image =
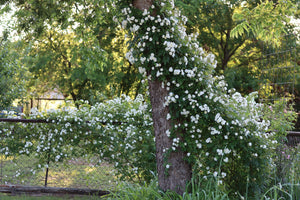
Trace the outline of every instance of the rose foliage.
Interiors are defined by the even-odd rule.
[[[91,106],[82,102],[80,108],[66,107],[56,110],[49,110],[46,112],[39,112],[35,108],[27,118],[34,119],[46,119],[47,123],[0,123],[0,154],[4,154],[7,156],[24,154],[27,155],[35,155],[39,160],[39,164],[43,167],[47,166],[48,158],[52,162],[62,161],[66,159],[70,159],[75,156],[96,155],[99,159],[99,163],[104,162],[113,163],[117,174],[120,178],[148,180],[152,177],[155,170],[155,160],[154,139],[152,133],[152,121],[150,115],[149,108],[140,95],[135,100],[125,97],[118,98]],[[7,113],[9,118],[21,118],[13,113]]]
[[[254,195],[261,193],[270,167],[270,151],[277,142],[272,139],[274,134],[269,131],[270,122],[263,118],[263,106],[256,102],[254,93],[245,98],[233,90],[228,90],[224,77],[213,76],[217,63],[213,54],[205,52],[196,39],[195,35],[187,35],[185,27],[188,18],[181,15],[180,11],[175,8],[174,1],[161,0],[153,1],[149,8],[143,10],[137,9],[138,5],[132,5],[130,0],[118,1],[120,13],[118,17],[123,29],[127,30],[129,41],[128,51],[126,57],[131,63],[137,67],[146,80],[158,80],[169,93],[165,98],[165,105],[170,111],[166,120],[170,120],[173,126],[172,130],[167,130],[165,134],[173,139],[173,143],[171,149],[165,149],[166,158],[171,151],[181,151],[186,153],[186,158],[195,168],[195,172],[199,172],[206,176],[212,175],[219,178],[221,183],[225,183],[226,187],[242,194]],[[166,163],[167,168],[173,167]]]

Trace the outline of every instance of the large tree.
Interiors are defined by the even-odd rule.
[[[20,53],[24,47],[22,43],[18,42],[14,42],[10,41],[7,37],[7,33],[4,33],[3,37],[0,37],[0,110],[6,109],[10,106],[12,106],[13,100],[17,99],[21,100],[25,94],[25,86],[27,75],[27,70],[21,62],[22,59]]]
[[[259,170],[267,169],[267,160],[261,156],[256,158],[256,154],[249,153],[246,147],[254,143],[261,143],[259,135],[265,131],[258,131],[260,127],[259,117],[255,117],[257,121],[250,125],[243,115],[246,114],[247,118],[253,113],[243,106],[255,105],[253,97],[243,98],[240,93],[235,93],[231,96],[232,91],[227,91],[227,85],[221,77],[213,76],[214,70],[217,66],[214,55],[206,52],[195,39],[194,35],[187,35],[184,23],[187,19],[180,14],[174,5],[174,1],[160,0],[134,0],[118,1],[122,13],[120,18],[123,27],[128,30],[129,44],[128,59],[148,79],[156,146],[156,156],[159,186],[164,190],[172,190],[182,194],[186,188],[186,183],[190,181],[192,174],[192,167],[200,166],[201,173],[217,177],[230,175],[226,181],[228,185],[237,188],[243,193],[246,186],[252,195],[259,191],[261,185],[256,185],[263,180],[263,176]],[[226,155],[233,153],[231,162]],[[247,180],[249,176],[254,177],[250,184]],[[238,184],[238,181],[249,184],[249,188],[243,183]],[[265,155],[266,150],[261,149],[264,153],[260,155]],[[245,181],[237,180],[238,176]],[[227,139],[231,136],[233,140]],[[247,168],[238,167],[242,165]],[[240,156],[236,157],[238,152]]]
[[[111,1],[97,1],[93,0],[83,1],[72,0],[72,1],[42,1],[37,0],[29,1],[13,0],[15,1],[0,1],[8,7],[12,3],[16,10],[15,15],[17,19],[15,29],[22,34],[22,39],[27,43],[31,50],[25,60],[34,78],[31,83],[33,89],[32,93],[38,95],[52,88],[58,88],[66,97],[70,97],[75,101],[79,99],[91,100],[91,102],[116,95],[125,94],[135,96],[141,91],[141,84],[137,69],[133,68],[131,64],[124,58],[124,45],[125,47],[124,33],[118,28],[118,24],[113,19],[115,8]],[[45,87],[35,87],[42,84]]]
[[[224,75],[230,87],[234,88],[245,94],[259,89],[259,82],[258,77],[261,72],[257,62],[262,56],[263,46],[263,42],[278,42],[278,37],[288,31],[285,25],[289,20],[287,15],[294,15],[295,7],[299,6],[299,3],[289,1],[285,2],[281,1],[250,1],[232,0],[228,1],[214,0],[207,1],[205,0],[176,0],[176,4],[188,18],[187,32],[192,33],[197,33],[197,40],[206,50],[214,53],[218,62],[216,73]],[[241,33],[247,32],[246,35]]]

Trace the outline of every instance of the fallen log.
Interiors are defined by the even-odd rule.
[[[49,187],[40,187],[28,186],[8,185],[0,185],[0,193],[7,193],[12,195],[29,194],[37,195],[38,194],[42,194],[63,195],[87,195],[98,196],[102,196],[110,194],[110,192],[101,190],[93,189],[87,189],[69,188]]]
[[[18,122],[25,123],[51,123],[44,119],[27,119],[11,118],[0,118],[0,122],[16,123]]]

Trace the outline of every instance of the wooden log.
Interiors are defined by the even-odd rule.
[[[101,190],[93,189],[87,189],[69,188],[49,187],[37,187],[27,186],[7,185],[0,185],[0,193],[6,193],[14,195],[21,194],[43,194],[62,195],[85,195],[102,196],[110,194],[110,192]]]
[[[23,119],[7,118],[0,118],[0,122],[4,122],[15,123],[19,122],[24,123],[51,123],[44,119]]]
[[[26,119],[10,118],[0,118],[0,122],[15,123],[19,123],[17,122],[24,123],[55,123],[58,121],[53,120],[37,119]],[[103,125],[111,124],[114,125],[120,125],[128,123],[126,122],[110,121],[105,122],[99,121],[97,121],[97,123],[101,123]],[[86,121],[85,123],[90,123],[90,121]],[[71,124],[74,122],[70,122]],[[140,124],[142,124],[141,122]]]

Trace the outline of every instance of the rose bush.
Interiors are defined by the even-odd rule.
[[[245,97],[238,93],[228,89],[223,77],[213,76],[216,65],[216,61],[213,54],[204,51],[195,39],[195,35],[188,35],[185,30],[186,17],[182,16],[174,5],[174,1],[159,0],[151,2],[148,10],[141,11],[137,9],[128,1],[118,1],[118,5],[121,12],[118,18],[123,29],[128,30],[129,50],[126,55],[127,59],[134,65],[139,68],[140,73],[148,80],[159,80],[170,93],[165,98],[165,106],[169,107],[170,112],[167,117],[173,124],[172,129],[166,131],[167,136],[172,138],[173,142],[171,149],[165,149],[166,156],[172,151],[179,150],[186,153],[186,158],[194,167],[198,166],[194,173],[200,172],[204,176],[214,175],[220,179],[220,183],[224,183],[226,187],[243,194],[248,193],[252,196],[261,192],[265,184],[272,164],[270,150],[274,149],[277,142],[269,128],[270,122],[263,117],[263,106],[255,101],[255,93]],[[171,167],[168,162],[166,166]]]
[[[122,179],[127,179],[151,180],[155,171],[155,159],[154,138],[152,134],[152,123],[148,105],[140,95],[134,100],[126,96],[91,106],[81,101],[80,108],[64,107],[58,110],[49,110],[46,112],[40,112],[35,108],[27,118],[34,119],[46,119],[47,123],[31,123],[27,124],[23,123],[0,123],[0,132],[1,142],[0,153],[7,155],[5,156],[24,154],[26,155],[33,154],[40,160],[38,164],[42,167],[46,166],[48,161],[52,162],[56,162],[76,156],[81,156],[94,154],[99,157],[99,163],[105,161],[113,164],[116,170],[116,174]],[[10,112],[7,117],[12,118],[19,117]]]

